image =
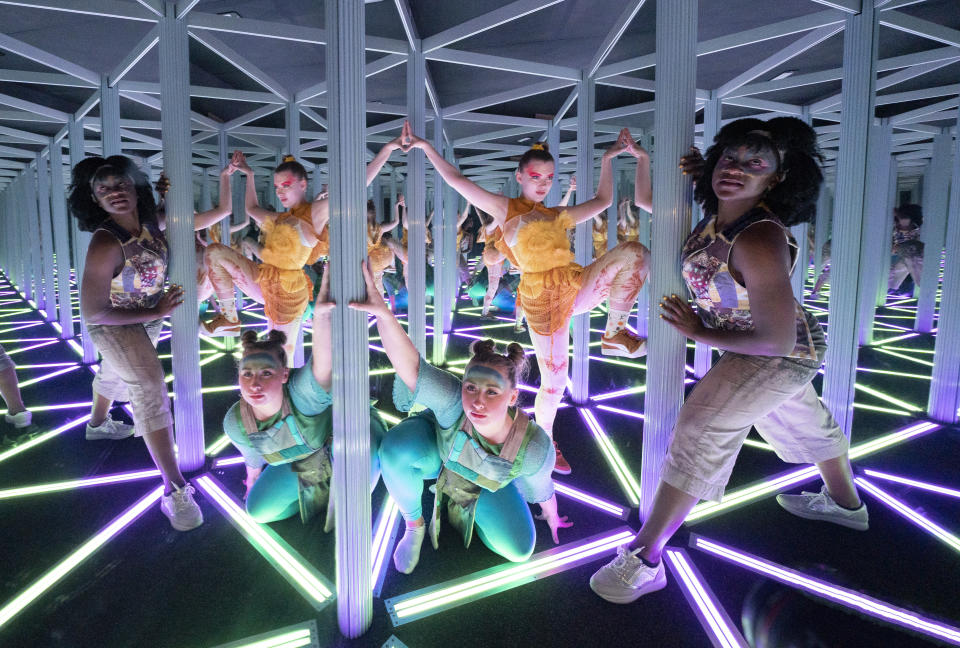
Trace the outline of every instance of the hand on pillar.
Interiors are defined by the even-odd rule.
[[[161,200],[164,198],[170,187],[170,180],[161,170],[161,174],[156,182],[154,187]]]
[[[701,176],[705,162],[704,158],[698,148],[692,146],[689,153],[680,159],[679,169],[682,169],[683,175],[690,175],[695,182]]]
[[[376,317],[387,316],[392,316],[392,313],[383,298],[381,293],[379,293],[370,268],[369,260],[361,261],[361,268],[365,283],[366,293],[366,301],[352,301],[349,306],[353,309],[366,312]]]
[[[676,295],[664,296],[659,307],[664,311],[659,316],[684,336],[691,339],[697,340],[701,331],[705,328],[698,314],[687,302]]]
[[[153,309],[156,318],[162,318],[167,316],[183,302],[183,290],[181,286],[175,284],[171,284],[162,295],[158,303]]]

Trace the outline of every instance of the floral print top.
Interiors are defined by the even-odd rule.
[[[120,273],[112,279],[110,289],[110,303],[115,308],[128,309],[151,308],[157,304],[163,292],[168,262],[168,248],[164,234],[154,222],[142,222],[140,234],[134,236],[108,219],[98,228],[109,232],[116,237],[121,245],[124,257],[124,265]]]

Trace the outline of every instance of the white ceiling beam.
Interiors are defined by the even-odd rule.
[[[283,105],[266,105],[227,122],[222,127],[228,131],[231,131],[236,128],[257,120],[283,109]]]
[[[192,85],[189,89],[190,97],[207,98],[231,101],[237,101],[257,103],[280,104],[285,104],[282,98],[270,92],[239,90],[234,89]],[[118,85],[121,91],[156,95],[160,95],[160,84],[153,82],[143,82],[123,81]]]
[[[138,132],[123,128],[121,128],[120,131],[121,136],[127,138],[128,140],[132,140],[152,145],[158,149],[162,149],[162,140],[158,138],[152,137]]]
[[[801,116],[803,112],[802,107],[797,105],[787,103],[761,99],[757,99],[752,97],[737,97],[739,98],[724,99],[724,104],[761,110],[795,116]]]
[[[228,33],[277,39],[317,45],[325,45],[327,41],[326,30],[286,23],[281,23],[197,12],[192,12],[186,19],[191,31],[196,30],[218,31]]]
[[[479,134],[458,139],[453,142],[453,147],[466,148],[474,148],[484,150],[489,150],[488,146],[496,147],[492,150],[501,150],[513,153],[526,151],[526,147],[519,147],[514,145],[500,144],[496,144],[482,145],[491,140],[517,136],[522,135],[539,130],[539,127],[517,127],[513,128]]]
[[[327,121],[321,115],[311,108],[300,106],[300,112],[306,116],[309,119],[326,130],[328,128]]]
[[[36,152],[32,150],[22,149],[0,145],[0,155],[15,158],[26,158],[31,160],[35,160]]]
[[[815,29],[779,51],[754,65],[716,89],[717,95],[721,99],[726,97],[738,88],[763,75],[827,40],[843,30],[843,23],[839,23]]]
[[[960,51],[956,47],[946,47],[903,55],[879,60],[877,67],[878,72],[888,71],[901,68],[946,60],[952,62],[960,59]]]
[[[406,116],[401,118],[397,119],[371,126],[366,128],[366,135],[369,136],[402,128],[403,125],[406,120]]]
[[[564,0],[516,0],[516,1],[433,35],[423,40],[422,45],[424,54],[443,47],[506,23],[513,21],[540,10],[557,4]]]
[[[200,0],[178,0],[176,3],[176,10],[175,14],[177,19],[182,19],[188,15],[194,7],[198,4]]]
[[[158,15],[144,9],[138,8],[136,4],[120,0],[90,0],[66,2],[62,0],[0,0],[0,4],[18,6],[35,9],[50,10],[113,18],[118,18],[142,21],[155,22]]]
[[[5,70],[0,70],[0,82],[7,82],[53,86],[77,87],[90,88],[99,88],[99,83],[95,84],[67,74],[41,72],[17,70]]]
[[[570,67],[535,62],[450,48],[437,48],[424,56],[429,60],[513,72],[559,79],[578,80],[580,73],[578,69]]]
[[[93,108],[99,104],[100,98],[100,93],[98,89],[97,91],[92,93],[77,110],[73,115],[75,120],[82,120]]]
[[[100,75],[93,71],[5,34],[0,33],[0,48],[51,68],[99,86]]]
[[[513,90],[506,91],[471,100],[447,107],[442,109],[442,115],[445,117],[459,113],[475,110],[555,90],[571,86],[572,82],[560,79],[550,79]]]
[[[32,143],[48,144],[49,140],[48,136],[38,134],[23,130],[0,126],[0,135],[12,137]]]
[[[943,111],[955,109],[958,104],[958,97],[952,98],[909,111],[891,117],[891,123],[895,125],[907,124],[918,118],[922,120],[930,120],[930,116]],[[940,120],[940,117],[935,118]]]
[[[390,54],[371,62],[365,66],[365,76],[368,78],[402,64],[406,62],[407,58],[406,54]],[[327,85],[326,81],[322,81],[296,93],[294,101],[299,104],[310,100],[318,96],[325,94],[327,90]]]
[[[136,0],[140,5],[159,18],[159,17],[163,17],[163,0]]]
[[[291,101],[289,92],[285,89],[281,83],[262,70],[251,61],[212,34],[197,30],[189,30],[190,36],[242,72],[251,79],[279,97],[285,102]]]
[[[68,122],[70,116],[66,113],[52,108],[4,94],[0,94],[0,104],[8,106],[16,109],[28,111],[54,119],[60,122]]]
[[[444,117],[445,120],[458,121],[517,126],[526,126],[545,129],[549,126],[550,122],[549,120],[502,115],[472,112],[466,112]]]
[[[862,10],[861,0],[812,0],[813,2],[841,11],[851,14],[859,14]],[[874,0],[865,0],[871,2]]]
[[[574,85],[570,93],[561,105],[555,116],[553,117],[552,121],[554,125],[559,125],[559,124],[577,99],[579,90],[579,85]]]
[[[19,121],[43,123],[62,123],[59,119],[55,119],[50,117],[38,115],[32,112],[20,110],[0,110],[0,121]]]
[[[16,162],[8,160],[0,160],[0,168],[19,170],[27,168],[28,164],[24,163]]]
[[[875,7],[884,11],[896,9],[902,7],[923,2],[926,0],[876,0]]]
[[[955,47],[960,47],[960,30],[954,29],[929,21],[895,11],[888,11],[880,14],[879,21],[881,25],[940,42]]]
[[[956,57],[936,60],[932,62],[916,65],[902,69],[897,72],[878,78],[875,84],[875,91],[885,89],[943,67],[955,61],[960,59],[960,51]],[[811,113],[818,113],[840,105],[842,93],[836,93],[810,105]]]
[[[960,93],[960,83],[954,84],[927,88],[911,91],[878,95],[875,100],[875,105],[886,105],[953,95]]]
[[[120,95],[125,98],[147,106],[159,111],[161,110],[161,104],[160,100],[152,96],[146,94],[134,92],[129,92],[120,90]],[[217,131],[221,128],[221,124],[203,115],[191,110],[190,115],[195,128],[200,128],[210,130]]]
[[[838,68],[806,74],[793,76],[782,79],[744,85],[731,91],[727,96],[732,97],[746,96],[764,93],[834,81],[842,80],[842,68]]]
[[[159,41],[159,27],[155,25],[148,32],[134,48],[129,53],[108,75],[108,83],[110,87],[115,87],[123,78],[142,58],[148,54]]]
[[[586,76],[590,77],[595,75],[597,71],[617,44],[629,25],[645,2],[645,0],[629,0],[619,16],[589,63],[586,68]]]
[[[716,38],[698,44],[697,55],[701,56],[731,49],[843,22],[847,17],[842,11],[828,10]],[[616,63],[601,66],[595,75],[598,79],[652,67],[655,65],[655,54],[651,53]]]
[[[653,93],[655,92],[655,81],[622,75],[616,75],[614,76],[606,77],[596,82],[597,84],[637,90]]]

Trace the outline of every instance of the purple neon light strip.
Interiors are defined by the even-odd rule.
[[[610,406],[600,404],[595,406],[598,409],[642,420],[645,418],[643,413],[617,408]]]
[[[14,447],[0,454],[0,462],[8,459],[48,440],[68,430],[78,426],[86,422],[90,418],[90,414],[81,417],[38,436],[28,441]]]
[[[960,490],[944,487],[913,479],[882,472],[871,469],[864,469],[864,473],[874,478],[906,485],[931,492],[956,498],[960,498]]]
[[[859,593],[806,575],[778,564],[721,544],[692,533],[690,541],[691,546],[790,586],[794,587],[876,618],[960,646],[960,629],[931,620],[914,613]]]
[[[748,648],[748,644],[729,617],[685,551],[667,547],[664,552],[664,557],[678,580],[688,601],[693,607],[702,625],[707,632],[715,648]]]
[[[887,506],[919,527],[923,529],[955,550],[960,552],[960,538],[913,509],[903,502],[862,477],[855,477],[855,481],[862,489],[878,499]]]
[[[576,500],[621,519],[626,519],[629,513],[630,509],[626,507],[615,504],[563,483],[554,480],[554,484],[556,492]]]
[[[387,494],[377,521],[371,548],[372,552],[372,579],[371,586],[377,596],[379,595],[378,586],[382,581],[386,559],[386,555],[393,542],[395,536],[394,532],[399,515],[399,508],[395,501]]]

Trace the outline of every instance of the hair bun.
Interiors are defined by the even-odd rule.
[[[291,155],[287,155],[283,157],[282,161],[283,163],[292,162],[296,162],[296,160],[295,156]]]
[[[469,350],[472,356],[485,356],[496,352],[495,342],[491,339],[478,340],[474,340],[470,345]]]
[[[537,142],[532,145],[531,144],[530,150],[532,150],[547,151],[549,146],[544,143],[540,142]]]

